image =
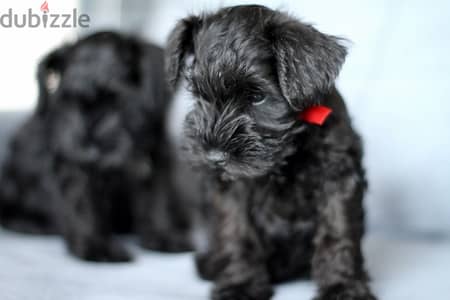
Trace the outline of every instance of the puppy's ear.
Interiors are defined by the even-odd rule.
[[[201,24],[201,19],[195,15],[187,18],[180,20],[170,34],[167,45],[165,55],[166,59],[165,63],[167,79],[172,88],[175,87],[184,68],[186,62],[186,58],[191,54],[193,54],[194,38]]]
[[[65,67],[66,56],[68,51],[68,46],[65,46],[55,50],[42,59],[38,66],[37,75],[39,91],[39,95],[37,108],[37,112],[41,114],[48,110],[49,103],[49,95],[53,93],[58,89],[61,79],[63,71]]]
[[[293,108],[301,110],[308,105],[308,101],[315,101],[318,95],[328,92],[333,85],[347,54],[346,48],[339,43],[341,39],[324,34],[318,31],[311,26],[286,17],[284,20],[279,20],[270,24],[269,29],[270,38],[273,45],[276,67],[280,87],[283,95]]]

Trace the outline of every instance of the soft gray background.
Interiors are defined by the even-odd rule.
[[[383,300],[450,300],[448,280],[450,276],[450,133],[450,72],[450,1],[397,0],[361,1],[354,0],[332,1],[301,1],[251,1],[284,10],[315,24],[322,31],[351,39],[350,53],[339,79],[338,86],[343,93],[349,106],[356,126],[364,137],[366,146],[366,162],[371,186],[367,201],[370,230],[364,245],[370,271],[374,279],[374,287]],[[31,299],[46,300],[75,299],[89,300],[106,299],[150,299],[154,300],[207,299],[209,284],[196,279],[190,255],[161,255],[139,250],[130,243],[139,258],[135,263],[117,266],[82,263],[66,255],[61,239],[23,236],[0,231],[0,299],[13,300]],[[112,28],[138,33],[161,45],[177,19],[191,13],[224,5],[251,2],[247,1],[158,1],[84,0],[80,7],[91,15],[92,30]],[[315,285],[308,282],[286,284],[280,288],[276,299],[311,299]],[[5,87],[33,81],[31,74],[35,66],[31,63],[24,68],[0,68],[0,78],[12,80]],[[6,145],[5,138],[24,116],[24,112],[18,115],[0,113],[0,157]],[[11,54],[25,55],[14,41],[2,45],[0,58],[11,61]],[[15,100],[9,93],[7,98],[0,100],[0,108],[14,107]],[[188,101],[181,96],[177,106],[176,119],[181,120],[180,114]],[[49,32],[57,41],[73,32]],[[33,55],[35,47],[28,46],[29,55]],[[22,31],[15,39],[22,39],[26,32]],[[51,9],[56,6],[57,2],[50,2]],[[38,43],[35,48],[42,49],[43,45]],[[25,74],[18,80],[16,74]],[[0,28],[0,38],[5,33]]]

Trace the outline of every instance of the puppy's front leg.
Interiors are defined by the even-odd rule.
[[[317,232],[314,240],[315,248],[312,264],[313,276],[319,286],[319,294],[314,300],[375,300],[367,284],[368,278],[364,269],[361,248],[361,240],[364,228],[362,201],[365,185],[362,173],[355,172],[354,174],[327,180],[324,185],[324,197],[319,207],[319,223]]]
[[[101,193],[94,193],[94,185],[93,180],[87,171],[73,165],[62,167],[59,174],[62,194],[64,200],[62,204],[61,224],[68,249],[72,254],[84,260],[102,262],[124,262],[132,259],[122,245],[113,241],[111,235],[111,230],[107,216],[109,206],[107,202],[109,199],[106,197],[93,198],[92,195],[98,195]]]
[[[231,197],[225,198],[219,203],[215,202],[216,208],[219,206],[219,212],[217,221],[214,225],[214,232],[215,240],[212,246],[212,253],[211,261],[222,262],[221,271],[217,274],[212,294],[212,300],[265,300],[270,299],[273,293],[268,272],[266,268],[264,253],[258,236],[249,219],[249,211],[245,203],[244,199],[235,199]]]

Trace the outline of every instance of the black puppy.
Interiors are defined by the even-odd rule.
[[[311,273],[319,286],[319,293],[316,299],[375,299],[368,286],[368,277],[364,268],[360,244],[364,228],[362,203],[366,182],[362,165],[362,148],[360,139],[353,129],[343,101],[334,87],[334,82],[345,59],[346,51],[338,38],[320,33],[312,27],[282,13],[260,6],[239,6],[221,9],[217,13],[189,17],[180,21],[170,35],[167,50],[167,64],[169,80],[175,85],[183,76],[196,101],[185,121],[185,132],[187,156],[204,174],[204,182],[210,179],[205,191],[209,205],[210,234],[208,247],[197,255],[198,270],[202,276],[215,281],[212,299],[269,299],[272,294],[271,284]],[[326,105],[334,111],[322,127],[299,121],[298,114],[317,104]]]
[[[7,179],[15,184],[20,194],[11,193],[17,202],[17,216],[23,212],[23,202],[29,202],[28,195],[34,194],[32,211],[41,211],[45,215],[50,215],[57,230],[64,235],[69,250],[78,257],[94,261],[126,261],[131,258],[122,245],[113,240],[112,233],[137,232],[144,247],[165,251],[179,251],[191,249],[184,233],[188,227],[182,215],[176,192],[172,187],[172,173],[171,148],[165,133],[165,117],[171,98],[164,80],[163,50],[134,38],[104,31],[85,38],[73,44],[62,47],[49,54],[40,64],[38,75],[40,86],[39,106],[30,128],[21,130],[21,144],[14,149],[9,160],[30,162],[17,164],[14,175],[6,174]],[[24,179],[22,174],[31,174],[36,168],[39,181],[19,187]],[[22,149],[27,147],[36,151]],[[42,193],[35,192],[44,189]]]

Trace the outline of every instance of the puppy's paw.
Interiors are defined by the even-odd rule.
[[[357,284],[343,285],[338,285],[332,286],[322,290],[318,296],[313,299],[315,300],[377,300],[375,296],[371,292],[367,285],[363,283],[355,283]]]
[[[88,242],[82,242],[77,244],[73,244],[69,246],[69,251],[74,255],[83,260],[94,262],[110,262],[115,263],[128,262],[132,261],[132,257],[125,248],[121,244],[108,241],[92,240]]]
[[[213,290],[211,299],[214,300],[270,300],[273,294],[273,291],[270,285],[233,285],[231,286],[223,286],[225,287],[216,286]]]

